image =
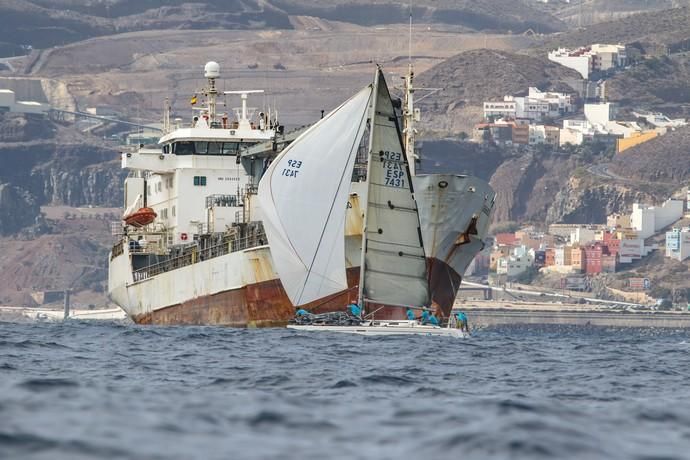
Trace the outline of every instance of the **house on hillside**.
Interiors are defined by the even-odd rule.
[[[666,234],[665,255],[678,261],[682,261],[690,257],[690,228],[674,228]]]
[[[631,216],[631,227],[635,230],[639,232],[640,238],[645,239],[655,234],[655,233],[681,219],[683,215],[684,203],[682,200],[669,199],[660,206],[649,206],[638,203],[633,203],[633,210]]]
[[[626,48],[622,45],[600,44],[594,44],[587,47],[582,47],[575,49],[561,48],[548,52],[548,59],[578,72],[584,80],[593,79],[597,79],[618,69],[627,65],[627,59]]]

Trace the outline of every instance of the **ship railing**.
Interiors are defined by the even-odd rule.
[[[111,260],[118,256],[123,254],[124,250],[124,242],[121,238],[121,240],[113,245],[111,252]]]
[[[121,237],[124,233],[124,228],[122,222],[123,221],[111,221],[110,223],[111,235],[114,236]]]
[[[241,206],[241,198],[237,195],[230,195],[214,194],[206,197],[206,208],[209,209],[215,207],[236,207]]]
[[[164,261],[153,264],[133,271],[134,280],[138,281],[170,271],[200,262],[236,252],[266,244],[267,240],[264,231],[241,238],[224,238],[221,243],[201,249],[194,243],[181,248],[176,248],[182,253]]]

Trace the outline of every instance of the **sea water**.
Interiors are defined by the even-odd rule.
[[[0,323],[0,459],[150,458],[155,459],[479,459],[539,458],[690,459],[690,337],[689,331],[585,327],[521,326],[484,329],[467,340],[438,337],[364,337],[330,333],[297,332],[284,329],[246,330],[204,327],[150,327],[98,322],[69,322],[38,324]]]

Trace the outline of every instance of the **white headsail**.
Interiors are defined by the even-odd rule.
[[[409,167],[402,142],[400,130],[388,89],[380,69],[377,76],[373,121],[371,132],[369,161],[367,177],[368,185],[368,198],[365,224],[363,265],[361,272],[361,295],[366,301],[384,304],[423,306],[429,304],[429,292],[426,263],[416,202],[414,198]]]
[[[303,305],[347,288],[345,265],[344,240],[345,218],[351,179],[357,149],[364,132],[372,93],[371,84],[331,112],[301,135],[274,160],[260,181],[258,196],[263,215],[263,223],[271,249],[273,261],[286,293],[294,305]]]

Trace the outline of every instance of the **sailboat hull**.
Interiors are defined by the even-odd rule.
[[[460,338],[468,338],[470,334],[459,329],[449,328],[443,328],[438,326],[426,325],[422,325],[414,321],[377,321],[375,322],[366,322],[358,326],[316,325],[288,325],[288,328],[299,331],[320,332],[330,332],[345,333],[369,336],[387,336],[410,335],[435,336],[440,336]]]

